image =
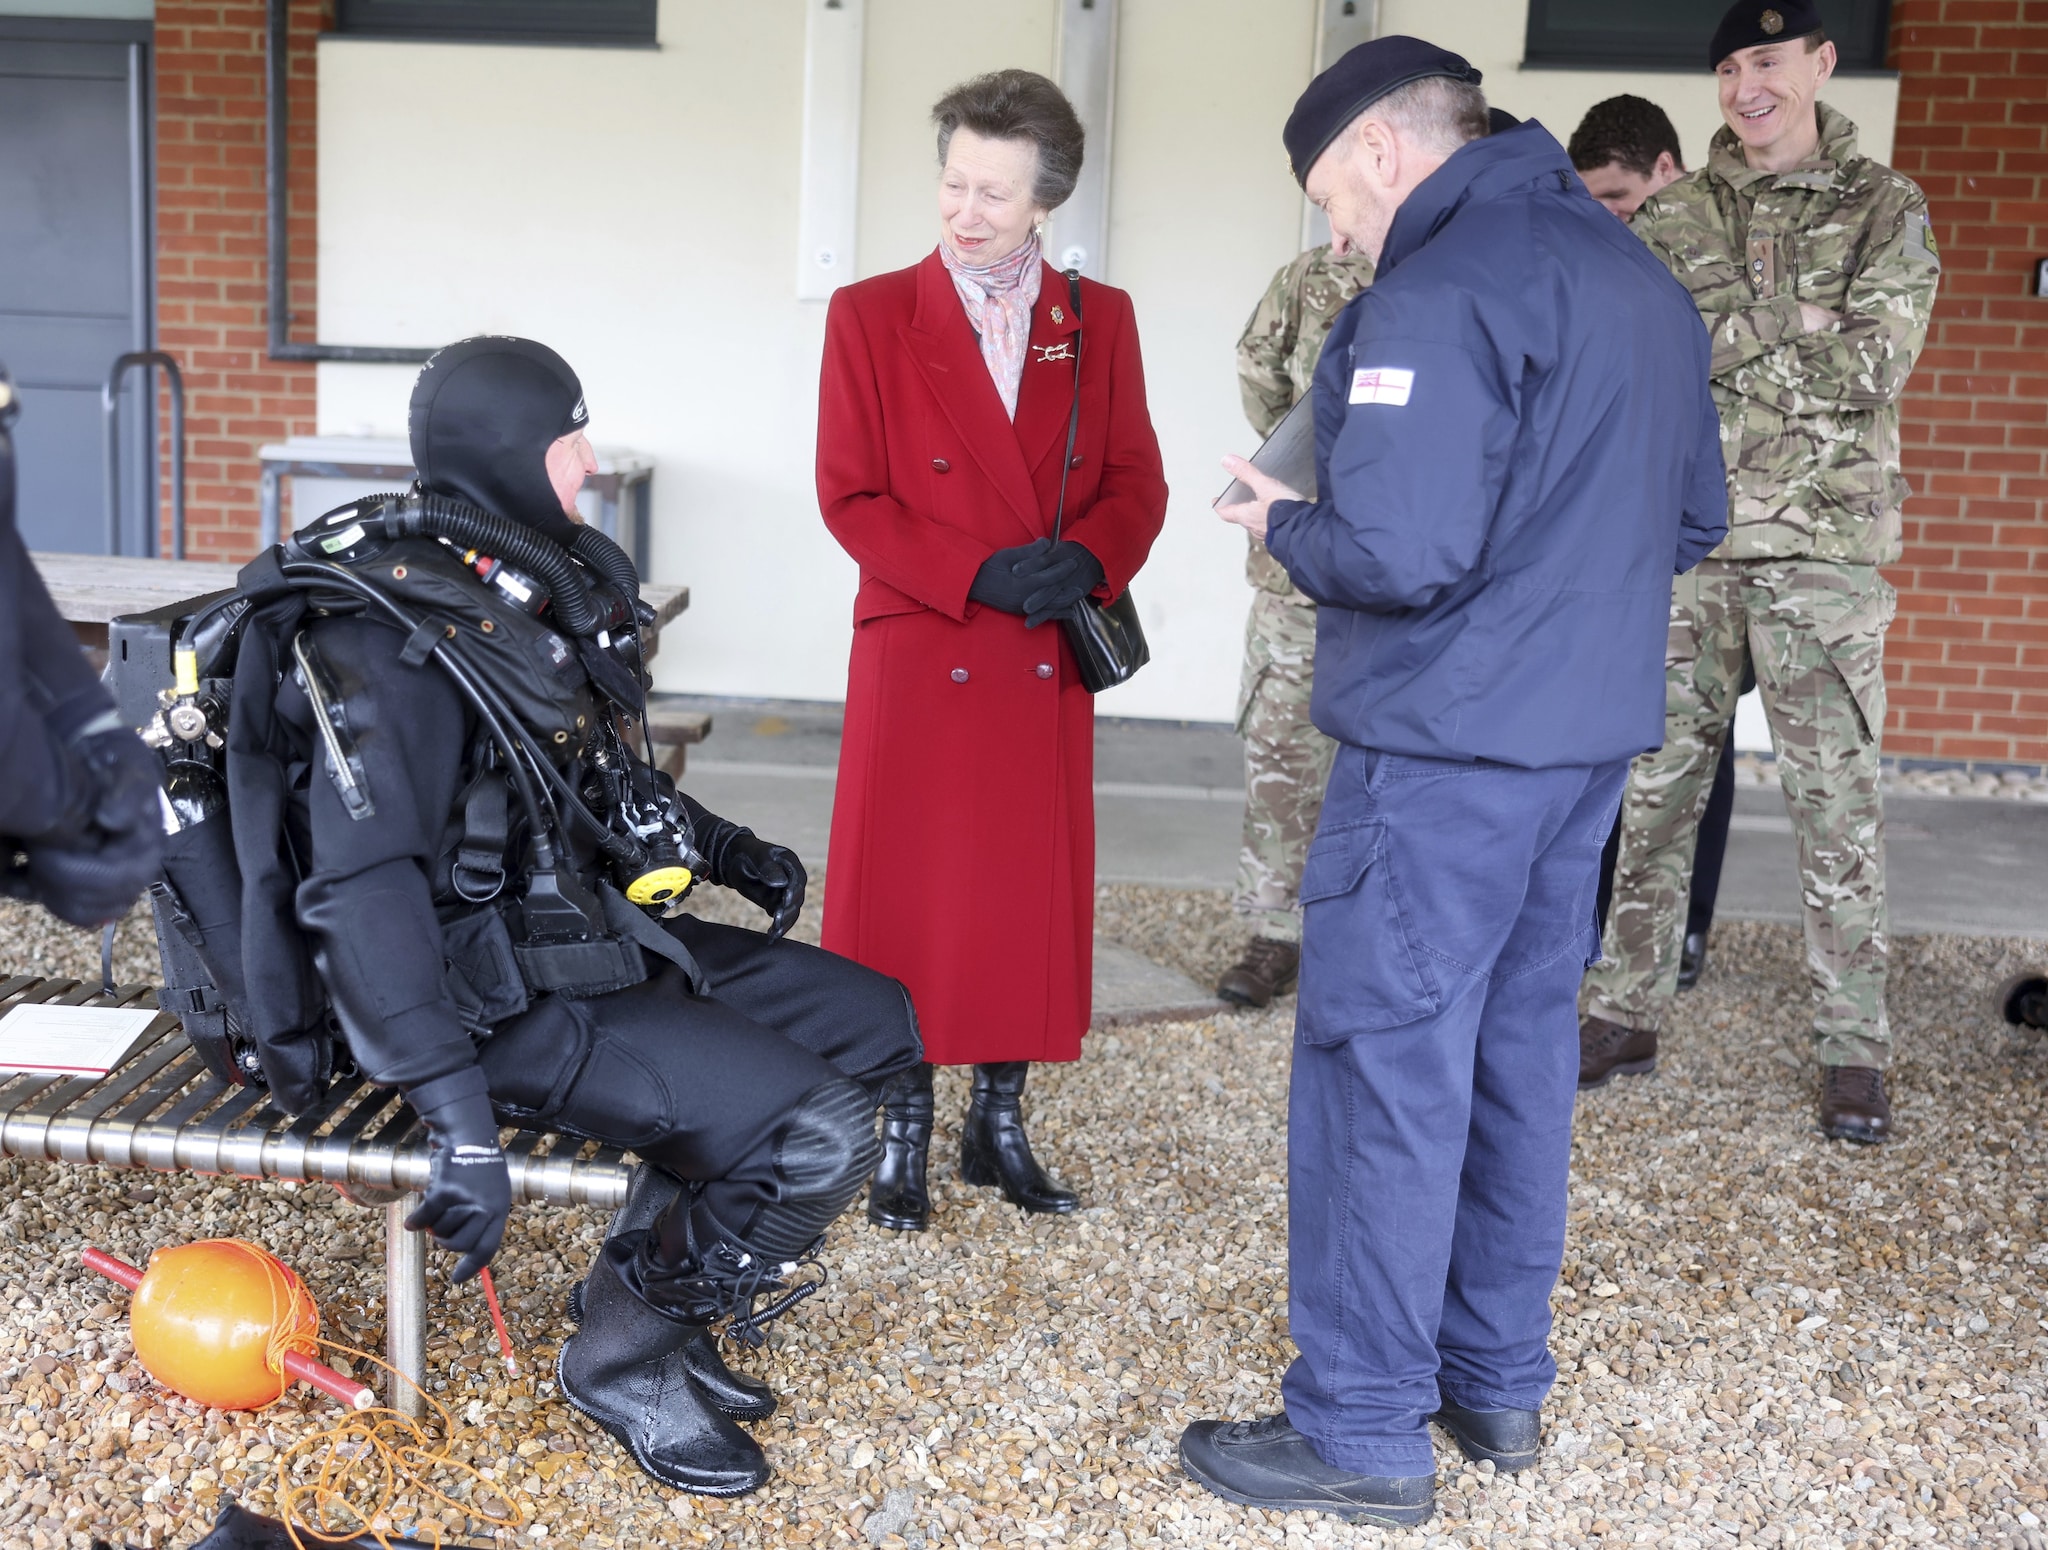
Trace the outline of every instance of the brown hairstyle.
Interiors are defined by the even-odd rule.
[[[963,127],[984,138],[1031,141],[1038,153],[1032,198],[1049,211],[1064,203],[1073,192],[1082,165],[1085,131],[1070,102],[1054,83],[1042,75],[1019,69],[1005,69],[978,76],[947,91],[932,108],[932,121],[937,127],[937,150],[943,166],[954,131]]]

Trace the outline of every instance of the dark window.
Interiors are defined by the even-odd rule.
[[[1729,0],[1531,0],[1524,63],[1537,66],[1668,68],[1705,71],[1707,47]],[[1890,0],[1818,0],[1829,38],[1836,43],[1843,70],[1884,69]]]
[[[653,44],[656,39],[657,0],[337,0],[336,31],[347,35],[461,41],[532,42],[567,44]]]

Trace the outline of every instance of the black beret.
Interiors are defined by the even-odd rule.
[[[1424,78],[1443,77],[1477,86],[1482,73],[1462,57],[1413,37],[1394,35],[1359,44],[1314,78],[1295,104],[1282,133],[1296,180],[1303,185],[1315,162],[1347,125],[1370,105],[1391,92]]]
[[[1716,69],[1729,55],[1741,49],[1800,38],[1821,31],[1824,25],[1816,0],[1739,0],[1726,11],[1712,38],[1709,50],[1709,69]]]

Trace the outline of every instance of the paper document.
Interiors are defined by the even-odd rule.
[[[1254,467],[1310,500],[1317,498],[1315,448],[1314,393],[1301,398],[1287,413],[1250,460]],[[1256,500],[1256,494],[1242,481],[1234,479],[1213,506]]]
[[[29,1004],[17,1006],[0,1019],[0,1073],[27,1072],[104,1075],[125,1059],[160,1013],[149,1008],[103,1008]]]

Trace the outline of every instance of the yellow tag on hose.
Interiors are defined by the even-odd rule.
[[[196,661],[196,649],[191,647],[178,647],[174,652],[174,691],[180,696],[195,695],[200,690]]]
[[[668,866],[650,870],[633,879],[626,890],[627,898],[634,904],[643,906],[665,903],[680,896],[690,885],[692,874],[686,867]]]

